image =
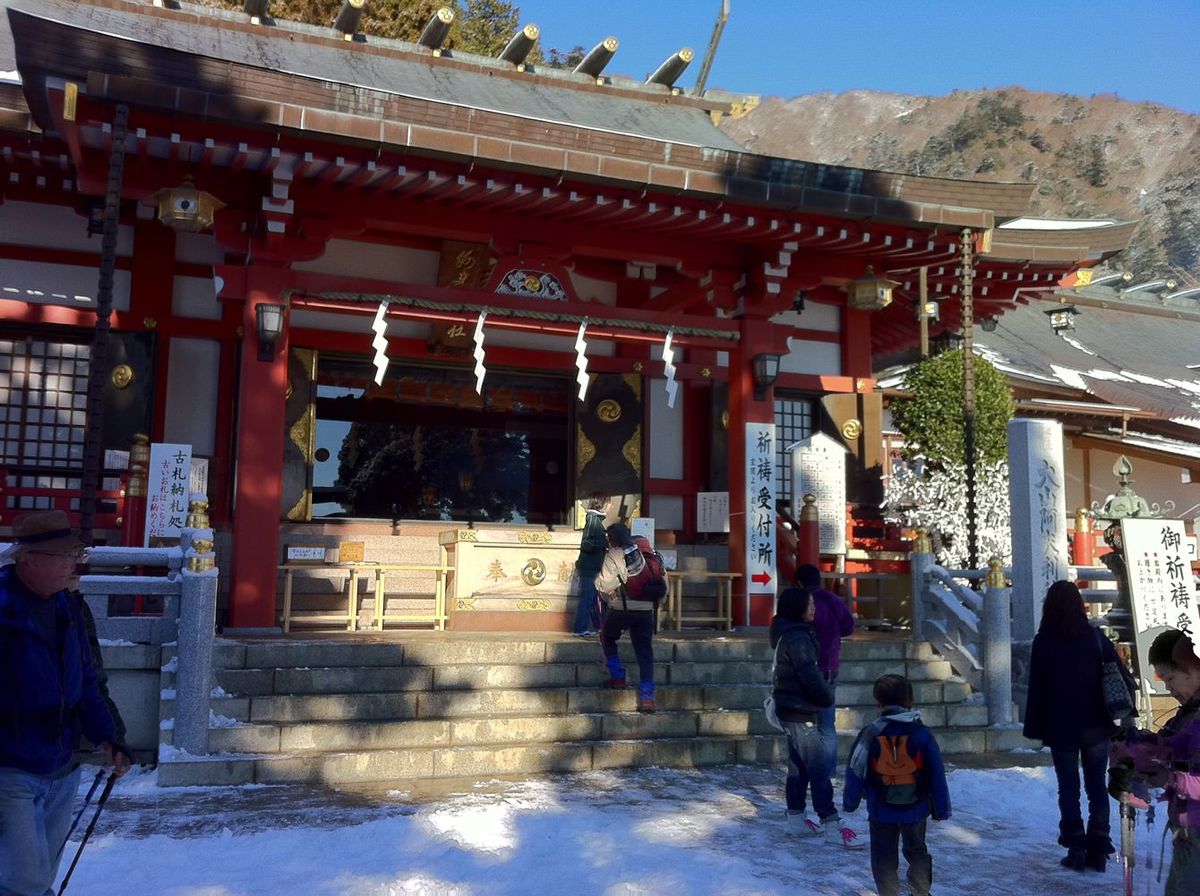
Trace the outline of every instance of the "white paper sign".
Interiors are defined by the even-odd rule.
[[[189,486],[191,467],[191,446],[184,444],[152,443],[148,476],[146,523],[144,546],[150,546],[152,538],[178,538],[185,524],[188,510]]]
[[[747,423],[745,432],[746,482],[746,501],[745,528],[747,594],[774,594],[776,573],[775,450],[775,425],[768,423]]]
[[[286,550],[287,559],[289,562],[294,561],[324,561],[326,558],[326,548],[318,546],[288,546]]]
[[[192,457],[189,481],[190,494],[201,494],[208,497],[209,459]]]
[[[704,532],[729,533],[729,492],[697,492],[697,532]]]
[[[1155,637],[1167,628],[1180,629],[1195,638],[1200,629],[1196,592],[1188,555],[1187,538],[1182,520],[1123,519],[1120,524],[1125,551],[1136,646],[1143,685],[1156,695],[1168,693],[1161,681],[1157,680],[1148,661],[1149,648]]]
[[[642,517],[638,517],[631,520],[630,527],[631,535],[645,537],[653,549],[654,546],[654,532],[655,522],[654,518]]]
[[[846,476],[846,450],[842,444],[821,432],[796,444],[792,452],[793,498],[793,518],[798,519],[805,494],[813,493],[819,516],[819,551],[825,554],[845,554]]]

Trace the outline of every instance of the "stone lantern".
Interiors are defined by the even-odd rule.
[[[1133,642],[1133,626],[1125,549],[1121,533],[1121,520],[1129,518],[1162,519],[1164,508],[1157,504],[1150,504],[1130,487],[1133,466],[1123,454],[1114,465],[1112,472],[1118,479],[1118,491],[1109,496],[1102,506],[1097,502],[1092,503],[1089,514],[1098,525],[1103,526],[1103,539],[1112,551],[1100,557],[1101,562],[1114,574],[1118,588],[1118,598],[1105,618],[1105,623],[1116,631],[1120,643]],[[1165,511],[1174,511],[1174,503],[1167,501]]]

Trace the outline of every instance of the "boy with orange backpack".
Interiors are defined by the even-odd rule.
[[[913,687],[902,675],[886,674],[875,682],[873,694],[882,716],[861,730],[851,752],[843,796],[844,809],[849,812],[856,810],[865,789],[869,820],[871,869],[880,896],[900,896],[898,847],[902,846],[908,865],[907,879],[913,896],[929,896],[932,879],[932,860],[925,843],[927,818],[940,821],[950,818],[951,807],[944,767],[936,740],[920,720],[919,712],[912,709]]]

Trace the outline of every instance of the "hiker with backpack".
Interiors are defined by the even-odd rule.
[[[626,674],[618,653],[617,641],[622,633],[628,630],[639,667],[637,710],[643,713],[655,713],[654,661],[652,643],[658,605],[666,593],[665,568],[661,558],[644,537],[633,538],[627,526],[618,523],[608,526],[607,533],[609,548],[595,581],[596,588],[606,606],[600,634],[608,675],[603,687],[623,690],[627,685]]]
[[[827,841],[852,848],[863,845],[855,832],[843,824],[835,804],[827,750],[817,721],[820,711],[832,705],[833,699],[829,686],[818,668],[818,645],[812,625],[816,607],[811,591],[789,587],[780,594],[769,632],[770,643],[775,651],[773,687],[774,707],[787,739],[788,765],[785,794],[788,821],[798,833],[823,834]],[[806,802],[810,788],[813,808],[820,820],[816,823],[806,817]]]
[[[842,805],[846,811],[856,811],[865,792],[869,820],[871,869],[879,896],[900,896],[899,853],[901,848],[908,864],[907,877],[912,896],[929,896],[932,883],[932,859],[926,847],[926,820],[943,821],[951,816],[950,797],[939,747],[930,730],[922,724],[918,710],[912,709],[913,693],[911,683],[901,675],[887,674],[876,680],[872,693],[882,715],[865,727],[859,734],[851,750]]]

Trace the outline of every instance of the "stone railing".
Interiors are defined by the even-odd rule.
[[[1013,705],[1011,635],[1011,592],[999,560],[993,559],[987,570],[947,570],[937,564],[925,541],[919,537],[915,545],[920,549],[911,554],[914,638],[928,641],[951,664],[952,670],[985,696],[990,725],[1007,725],[1013,722]],[[983,592],[978,592],[967,583],[984,583]]]

